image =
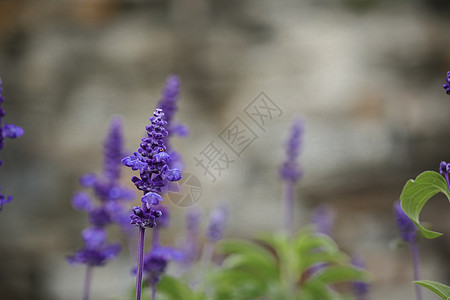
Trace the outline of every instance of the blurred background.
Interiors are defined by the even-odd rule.
[[[441,86],[450,67],[450,8],[445,0],[246,0],[193,0],[51,1],[1,0],[0,5],[0,75],[3,81],[6,116],[4,121],[24,127],[25,135],[18,140],[7,140],[0,154],[5,163],[0,169],[0,183],[3,193],[15,198],[0,214],[0,289],[3,299],[80,299],[85,268],[68,266],[64,258],[83,245],[79,232],[88,225],[86,215],[71,208],[71,197],[79,189],[78,178],[85,173],[101,171],[103,143],[112,114],[122,114],[127,151],[136,150],[169,74],[178,74],[183,82],[177,120],[189,127],[190,136],[173,140],[174,147],[183,155],[185,171],[198,179],[202,192],[194,206],[202,209],[206,220],[210,210],[222,204],[228,206],[230,219],[226,233],[228,237],[250,237],[280,228],[282,183],[277,170],[285,158],[284,146],[293,118],[302,118],[305,125],[300,162],[304,175],[297,186],[296,227],[309,224],[313,210],[323,203],[333,206],[336,217],[332,235],[348,254],[363,254],[368,268],[374,275],[370,299],[412,299],[414,295],[409,249],[395,247],[398,236],[392,212],[393,201],[397,200],[406,181],[426,169],[437,170],[441,160],[450,160],[449,98]],[[437,197],[425,207],[422,218],[446,235],[435,240],[425,240],[420,243],[423,278],[450,283],[450,208],[446,199]],[[129,271],[134,264],[135,254],[125,250],[118,259],[94,271],[92,299],[112,299],[126,295],[134,280]],[[195,161],[211,141],[234,161],[213,180]],[[235,122],[244,123],[252,133],[251,142],[236,153],[225,143],[223,134]],[[174,244],[183,234],[187,208],[172,204],[173,225],[162,234],[163,244]],[[279,109],[262,125],[248,113],[262,97]],[[123,183],[130,185],[132,171],[123,169]],[[125,240],[119,232],[113,232],[111,240]],[[427,290],[424,299],[439,299]]]

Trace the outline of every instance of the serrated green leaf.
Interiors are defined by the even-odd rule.
[[[445,300],[448,300],[450,297],[450,287],[444,284],[437,282],[426,280],[423,280],[419,281],[414,281],[414,283],[422,286],[430,290],[436,294],[440,297]]]
[[[312,281],[317,280],[329,284],[351,281],[368,281],[370,277],[369,273],[364,270],[350,266],[330,266],[326,267],[309,279]]]
[[[425,237],[431,239],[435,238],[441,235],[441,233],[429,230],[420,224],[419,216],[422,209],[429,199],[438,193],[443,193],[450,200],[450,195],[448,189],[447,183],[444,177],[438,173],[431,171],[426,171],[418,175],[415,180],[409,180],[404,187],[400,197],[402,209],[417,226]]]

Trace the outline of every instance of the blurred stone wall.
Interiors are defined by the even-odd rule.
[[[324,202],[335,207],[337,216],[333,235],[348,253],[363,253],[369,269],[375,274],[372,299],[411,299],[413,294],[407,249],[394,250],[391,246],[397,235],[392,214],[392,203],[398,198],[404,183],[425,169],[437,169],[440,160],[448,159],[449,140],[448,113],[450,100],[442,88],[446,72],[450,67],[449,9],[444,1],[319,0],[299,1],[178,0],[168,1],[40,1],[0,1],[0,74],[4,83],[6,121],[24,127],[25,135],[20,139],[7,142],[1,153],[4,164],[0,170],[0,184],[5,194],[14,194],[15,200],[0,213],[0,290],[4,299],[80,299],[83,269],[69,267],[63,258],[81,245],[80,231],[87,223],[85,216],[70,206],[71,195],[79,189],[78,178],[83,173],[101,171],[102,145],[110,117],[115,114],[123,115],[127,150],[135,151],[168,74],[175,73],[182,77],[182,92],[177,119],[190,127],[190,137],[173,141],[185,159],[186,171],[200,179],[203,194],[196,205],[207,212],[221,203],[229,205],[231,219],[227,236],[246,236],[279,228],[281,184],[277,170],[284,157],[284,145],[292,119],[299,116],[305,120],[305,133],[301,157],[304,175],[298,187],[297,226],[309,223],[311,210]],[[134,279],[125,271],[134,264],[133,253],[124,252],[120,259],[94,274],[93,299],[106,299],[125,294]],[[423,278],[450,282],[449,234],[442,238],[422,243]],[[211,141],[220,146],[236,161],[213,182],[196,164],[195,159]],[[237,116],[250,127],[257,137],[239,156],[226,148],[219,136]],[[262,91],[283,111],[263,128],[253,124],[244,111]],[[423,217],[441,231],[449,232],[449,206],[443,198],[426,206]],[[187,209],[173,205],[174,225],[162,237],[169,244],[180,237]],[[124,170],[124,182],[129,183],[131,172]]]

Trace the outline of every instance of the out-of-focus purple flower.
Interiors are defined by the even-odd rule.
[[[315,224],[316,228],[316,232],[323,234],[330,235],[334,223],[335,215],[333,210],[330,206],[326,205],[321,205],[314,211],[312,219],[313,224]]]
[[[401,238],[406,242],[410,243],[414,242],[417,238],[417,232],[418,230],[416,226],[405,213],[401,207],[401,205],[400,201],[396,201],[395,203],[394,201],[394,214],[398,229],[399,229]]]
[[[301,138],[303,130],[303,122],[299,120],[295,120],[292,125],[291,132],[288,140],[286,144],[286,160],[281,167],[279,171],[280,175],[283,180],[288,181],[295,182],[302,174],[297,161],[299,154],[301,143]]]
[[[123,153],[122,120],[117,116],[111,120],[110,128],[104,143],[104,150],[103,171],[102,175],[96,175],[91,173],[84,175],[80,178],[80,186],[92,189],[94,194],[99,201],[99,205],[95,205],[94,202],[88,194],[83,192],[79,192],[75,194],[72,200],[73,207],[77,209],[88,213],[91,225],[102,228],[113,223],[117,224],[126,232],[130,232],[129,216],[129,210],[125,207],[124,202],[133,200],[135,194],[128,188],[120,185],[119,181],[120,177],[120,169]],[[128,221],[124,222],[125,218]]]
[[[175,75],[170,75],[166,81],[166,85],[163,90],[161,98],[158,103],[156,107],[163,110],[165,116],[164,118],[167,123],[166,127],[168,131],[168,135],[164,139],[166,147],[166,152],[170,155],[171,159],[169,166],[181,169],[183,167],[183,163],[180,156],[172,147],[170,143],[170,137],[174,134],[176,134],[183,137],[187,136],[189,132],[187,127],[182,124],[173,122],[174,118],[177,109],[177,103],[179,98],[180,88],[181,83],[179,77]]]
[[[3,121],[2,119],[5,115],[5,111],[0,105],[0,149],[2,149],[4,145],[4,140],[5,138],[9,138],[13,139],[22,136],[24,132],[22,128],[18,126],[11,124],[6,124],[2,125]],[[3,92],[2,81],[0,77],[0,104],[4,102],[5,101],[3,96],[2,94]]]
[[[123,157],[123,146],[122,125],[122,121],[120,117],[116,116],[111,121],[110,129],[104,143],[104,155],[103,174],[104,178],[105,178],[112,182],[116,181],[120,179],[120,170],[121,166],[119,162],[120,162]]]
[[[183,261],[183,252],[177,249],[171,247],[165,246],[159,246],[154,248],[144,256],[144,265],[143,269],[150,284],[158,283],[165,272],[168,264],[171,261]]]
[[[147,133],[147,137],[142,138],[139,149],[133,156],[125,157],[121,162],[126,166],[130,167],[134,170],[139,170],[140,177],[133,176],[132,181],[138,189],[145,193],[141,199],[142,204],[141,208],[137,206],[133,208],[133,213],[131,216],[131,224],[144,227],[153,227],[157,224],[156,219],[162,215],[161,211],[152,207],[159,204],[162,199],[160,194],[169,181],[176,181],[182,178],[179,170],[169,168],[170,156],[165,153],[166,149],[164,138],[169,134],[165,128],[167,123],[164,118],[164,114],[161,109],[156,109],[153,115],[150,119],[151,125],[146,126]]]
[[[445,80],[446,82],[443,86],[443,87],[446,91],[447,94],[450,95],[450,71],[448,71],[447,74],[447,76]]]
[[[82,231],[82,238],[86,246],[76,251],[74,255],[68,257],[67,260],[71,265],[81,264],[85,264],[91,266],[100,266],[104,265],[107,261],[115,258],[121,250],[121,246],[117,244],[106,245],[106,233],[103,229],[97,228],[88,228]]]
[[[2,211],[4,205],[8,204],[9,203],[13,200],[13,197],[11,196],[6,196],[6,197],[2,194],[0,192],[0,211]]]
[[[354,282],[353,281],[352,286],[354,293],[357,298],[357,300],[368,300],[369,289],[370,287],[368,283],[364,282]],[[365,269],[365,265],[363,259],[359,256],[354,256],[351,261],[352,265],[356,267],[361,269]]]
[[[183,244],[184,258],[183,262],[187,267],[194,263],[197,258],[199,254],[200,247],[199,236],[199,231],[201,220],[201,210],[194,208],[188,212],[186,220],[186,234]]]
[[[211,242],[216,242],[223,238],[224,233],[227,220],[227,212],[225,208],[224,207],[220,207],[213,210],[210,215],[209,221],[209,225],[207,229],[206,234],[207,239]]]
[[[2,119],[5,115],[5,110],[1,106],[1,105],[5,100],[3,96],[3,92],[2,81],[0,77],[0,150],[4,148],[4,140],[7,138],[14,139],[19,137],[23,135],[24,131],[21,127],[11,124],[2,124]],[[0,212],[3,208],[3,206],[9,203],[13,200],[13,196],[5,196],[0,193]],[[0,166],[4,163],[0,160]]]

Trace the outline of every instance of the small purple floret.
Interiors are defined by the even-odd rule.
[[[163,201],[163,199],[159,194],[152,192],[147,192],[141,199],[142,203],[146,204],[146,205],[149,209],[151,205],[158,205],[159,203],[159,202]]]

